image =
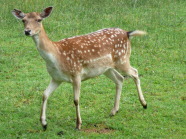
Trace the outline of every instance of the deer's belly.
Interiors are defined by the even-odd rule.
[[[81,78],[82,82],[83,80],[87,80],[87,79],[95,77],[100,75],[106,72],[110,67],[103,67],[99,68],[84,68],[81,73]]]
[[[94,77],[98,76],[106,72],[108,69],[113,68],[114,64],[113,66],[112,58],[110,54],[106,55],[102,57],[96,58],[98,59],[93,59],[92,62],[90,62],[87,66],[82,69],[81,74],[81,79],[84,80]]]

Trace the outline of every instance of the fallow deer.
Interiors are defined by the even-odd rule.
[[[81,128],[82,120],[81,121],[79,102],[81,82],[82,81],[95,77],[102,74],[111,79],[116,85],[116,93],[114,106],[111,111],[111,115],[115,115],[119,108],[119,104],[123,81],[125,77],[121,75],[128,75],[132,77],[136,85],[139,96],[139,100],[144,108],[147,108],[147,104],[145,100],[141,89],[139,76],[138,75],[138,71],[130,65],[131,44],[129,38],[133,36],[138,36],[143,35],[147,32],[137,30],[128,32],[118,28],[111,28],[103,29],[84,35],[77,36],[63,39],[59,41],[55,42],[52,41],[48,38],[46,33],[42,24],[42,20],[49,16],[51,14],[53,7],[48,7],[40,13],[34,12],[28,13],[24,13],[19,10],[15,9],[11,12],[16,18],[21,19],[24,24],[24,32],[26,36],[30,36],[32,37],[41,56],[45,60],[48,73],[49,73],[52,78],[50,84],[44,92],[43,97],[43,101],[40,120],[44,130],[46,130],[47,126],[46,117],[46,107],[48,98],[55,89],[63,82],[67,82],[72,83],[74,95],[74,102],[76,109],[77,120],[76,123],[76,128],[79,129]]]

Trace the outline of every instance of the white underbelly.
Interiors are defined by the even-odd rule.
[[[112,59],[111,55],[109,53],[108,55],[95,59],[92,60],[92,62],[90,62],[88,66],[83,68],[81,72],[81,79],[84,80],[94,77],[98,76],[102,74],[108,70],[108,69],[113,68]]]
[[[82,70],[81,74],[81,78],[82,82],[83,80],[87,80],[87,79],[95,77],[100,75],[107,71],[109,68],[110,67],[102,67],[98,68],[86,68]]]

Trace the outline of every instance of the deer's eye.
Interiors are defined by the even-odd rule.
[[[25,21],[27,20],[22,20],[23,23],[27,22]]]
[[[42,19],[38,19],[35,21],[40,22],[42,21]]]

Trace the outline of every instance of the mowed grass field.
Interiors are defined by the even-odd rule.
[[[182,139],[186,138],[186,35],[186,0],[101,0],[51,0],[21,0],[17,1],[13,0],[0,1],[1,5],[0,12],[0,138],[28,138],[32,139],[47,138],[129,138],[167,138]],[[145,111],[139,102],[137,91],[132,79],[128,78],[124,81],[120,105],[120,111],[113,117],[108,116],[114,104],[115,88],[115,84],[103,75],[86,81],[82,83],[80,103],[81,113],[83,123],[81,131],[75,131],[75,109],[71,84],[64,83],[49,97],[47,113],[48,129],[44,132],[41,127],[39,119],[43,92],[49,84],[50,78],[46,70],[44,62],[37,51],[32,38],[26,37],[23,33],[24,28],[21,21],[14,18],[11,12],[14,8],[20,9],[26,13],[34,11],[40,12],[48,6],[55,6],[52,15],[42,22],[48,35],[53,41],[57,41],[67,37],[84,34],[95,31],[99,29],[111,27],[118,27],[129,31],[137,29],[147,31],[149,35],[142,37],[134,37],[132,40],[132,46],[131,65],[138,69],[140,76],[142,89],[149,107]]]

